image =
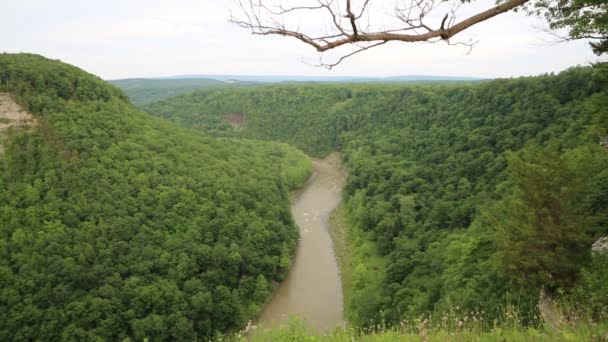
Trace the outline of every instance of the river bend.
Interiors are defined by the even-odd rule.
[[[291,209],[294,219],[300,230],[300,239],[292,267],[287,277],[276,289],[271,301],[267,304],[257,322],[259,328],[268,328],[286,324],[292,314],[305,320],[308,327],[319,332],[326,332],[343,323],[343,302],[340,276],[331,238],[328,231],[330,213],[339,204],[346,174],[341,170],[339,153],[332,153],[326,159],[313,159],[313,174],[304,186],[293,196]]]

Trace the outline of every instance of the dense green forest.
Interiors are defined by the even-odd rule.
[[[177,79],[128,79],[114,80],[108,81],[123,90],[134,104],[141,105],[182,94],[210,88],[225,88],[244,87],[257,85],[259,83],[253,82],[230,81],[230,82],[213,79],[203,78],[181,78]]]
[[[301,152],[285,144],[214,138],[157,119],[135,108],[121,90],[77,68],[38,56],[25,54],[0,54],[0,92],[13,92],[21,105],[36,116],[38,124],[32,131],[15,131],[9,136],[0,162],[0,341],[111,340],[194,340],[239,328],[258,311],[269,295],[272,282],[282,279],[290,264],[298,234],[289,210],[289,190],[300,186],[311,173],[311,160]]]
[[[591,253],[591,243],[608,234],[608,74],[605,64],[592,67],[574,67],[557,75],[498,80],[476,84],[386,85],[300,85],[205,91],[179,96],[144,106],[150,113],[217,136],[255,138],[287,142],[315,156],[340,149],[349,174],[344,196],[349,233],[356,247],[352,261],[352,285],[348,292],[347,315],[350,322],[360,326],[382,323],[395,324],[405,318],[456,310],[482,312],[488,325],[515,315],[528,324],[538,320],[537,304],[541,288],[555,298],[573,304],[594,320],[608,320],[608,282],[605,258]],[[236,113],[242,117],[243,125],[236,130],[225,118]]]
[[[422,316],[436,323],[436,339],[461,328],[451,318],[476,317],[473,330],[478,334],[501,325],[535,323],[538,319],[537,304],[541,289],[589,320],[608,322],[608,256],[590,252],[592,243],[608,233],[608,71],[605,65],[573,68],[559,74],[468,84],[370,85],[363,84],[287,85],[199,91],[144,105],[146,111],[186,127],[179,127],[136,109],[122,90],[72,66],[33,55],[0,54],[0,91],[14,94],[21,105],[35,115],[37,124],[32,130],[14,131],[8,136],[0,163],[0,336],[0,340],[122,340],[195,340],[238,329],[257,314],[270,293],[272,281],[280,281],[289,267],[298,236],[289,211],[289,191],[301,185],[311,173],[310,160],[294,146],[318,157],[339,149],[349,173],[344,193],[344,215],[350,247],[346,314],[355,327],[414,326],[408,332],[421,333]],[[534,337],[534,332],[513,329],[510,336]],[[356,330],[336,334],[336,340],[350,340]],[[391,340],[399,330],[386,330],[377,338]],[[300,330],[282,335],[277,339],[303,337]]]

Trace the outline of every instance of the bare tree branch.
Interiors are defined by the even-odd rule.
[[[346,5],[347,19],[348,17],[352,28],[353,36],[355,40],[358,35],[358,31],[356,23],[356,18],[354,14],[351,10],[351,0],[346,0]]]
[[[404,6],[395,8],[394,15],[403,25],[387,29],[383,27],[370,30],[370,23],[362,25],[359,21],[365,13],[369,14],[371,0],[361,0],[358,7],[355,0],[309,0],[315,4],[288,7],[274,4],[273,0],[235,0],[240,12],[238,16],[231,15],[230,21],[242,27],[250,30],[253,35],[277,35],[295,38],[311,46],[321,53],[347,45],[358,45],[363,42],[364,46],[339,58],[336,63],[321,64],[331,69],[348,57],[390,41],[411,42],[423,42],[444,41],[451,45],[464,45],[472,47],[475,43],[451,43],[451,38],[474,25],[511,10],[523,6],[532,0],[509,0],[460,21],[456,21],[456,12],[458,5],[452,7],[435,26],[425,23],[432,18],[437,18],[433,11],[437,12],[444,1],[440,0],[406,0]],[[293,16],[320,10],[331,17],[330,23],[334,31],[323,35],[302,32],[299,28],[289,28],[278,20],[293,20]],[[343,25],[342,18],[346,19],[347,25]]]
[[[336,62],[332,63],[325,63],[321,62],[321,64],[317,66],[322,66],[330,70],[341,63],[344,60],[354,55],[364,51],[384,44],[388,42],[389,41],[383,41],[368,46],[362,47],[361,47],[353,52],[350,53],[342,56]]]

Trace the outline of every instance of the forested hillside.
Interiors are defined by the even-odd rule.
[[[108,81],[123,90],[134,104],[138,105],[142,105],[174,96],[199,90],[211,88],[227,88],[253,86],[259,83],[253,82],[227,81],[204,78],[180,78],[176,79],[125,79]]]
[[[384,322],[393,323],[425,313],[438,313],[456,310],[483,312],[486,323],[516,315],[529,323],[539,318],[536,306],[541,288],[548,294],[578,302],[577,307],[596,319],[608,318],[606,260],[591,254],[591,243],[608,234],[608,72],[602,64],[594,67],[573,68],[556,75],[500,80],[479,84],[395,86],[351,85],[300,85],[197,92],[150,104],[145,110],[174,122],[219,136],[234,136],[284,141],[316,156],[340,149],[349,172],[345,194],[346,211],[355,252],[347,313],[350,321],[360,326]],[[236,129],[226,119],[235,113],[241,116],[243,125]]]
[[[338,134],[336,111],[351,102],[352,90],[345,86],[327,85],[276,85],[263,87],[245,89],[200,91],[175,97],[143,106],[146,111],[187,127],[191,127],[220,136],[232,136],[258,138],[283,141],[298,147],[313,155],[324,155],[336,149]],[[227,118],[234,114],[242,116],[244,120],[242,129],[235,131]]]
[[[13,93],[21,105],[35,115],[38,125],[31,131],[12,132],[6,141],[4,154],[0,158],[0,330],[1,341],[54,340],[169,340],[192,341],[240,327],[257,312],[270,293],[272,281],[280,280],[288,269],[298,234],[289,210],[289,190],[301,185],[311,172],[310,160],[301,152],[284,144],[214,138],[169,124],[136,109],[121,90],[77,68],[34,55],[0,54],[0,91]]]

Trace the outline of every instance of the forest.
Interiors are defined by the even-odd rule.
[[[608,235],[608,67],[604,64],[571,68],[558,74],[470,83],[390,84],[288,84],[198,91],[134,107],[124,90],[73,66],[31,54],[0,54],[0,92],[12,93],[20,105],[35,116],[37,124],[29,130],[13,130],[6,139],[0,163],[0,340],[207,340],[242,329],[255,316],[290,268],[299,234],[289,208],[291,191],[299,188],[312,174],[311,157],[340,150],[348,176],[343,195],[343,211],[353,255],[346,266],[351,278],[346,293],[346,317],[352,329],[397,328],[410,321],[420,333],[421,316],[437,322],[460,313],[474,313],[485,331],[512,320],[535,327],[540,319],[537,305],[541,291],[593,322],[608,322],[608,257],[591,251],[593,243]],[[345,335],[335,340],[352,340]]]
[[[0,54],[0,91],[13,93],[20,105],[35,115],[38,124],[32,131],[14,131],[7,139],[0,166],[0,341],[72,341],[136,339],[187,341],[209,338],[218,333],[238,329],[257,314],[271,292],[271,284],[282,279],[290,265],[299,234],[289,211],[289,192],[302,184],[311,172],[311,160],[302,152],[283,143],[217,138],[175,126],[142,112],[131,104],[123,91],[80,69],[35,55],[23,54]]]
[[[249,81],[227,81],[205,78],[179,78],[175,79],[169,78],[164,79],[160,78],[158,79],[129,79],[111,80],[110,83],[122,89],[129,98],[132,103],[136,105],[142,105],[168,98],[182,94],[210,88],[224,88],[245,87],[258,85],[260,83]]]
[[[217,137],[236,137],[281,141],[297,147],[311,155],[320,156],[339,149],[349,173],[343,201],[355,255],[351,259],[352,287],[345,290],[347,320],[357,326],[397,325],[404,320],[431,314],[438,320],[448,311],[483,312],[488,327],[516,315],[525,325],[539,322],[538,304],[540,291],[578,308],[595,321],[608,320],[607,258],[591,253],[591,244],[608,233],[608,70],[604,63],[590,67],[574,67],[560,73],[471,84],[383,85],[358,84],[306,85],[277,85],[245,89],[199,91],[152,103],[142,107],[152,114]],[[235,113],[242,117],[242,126],[235,128],[227,119]]]

